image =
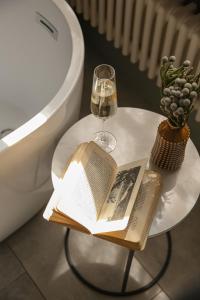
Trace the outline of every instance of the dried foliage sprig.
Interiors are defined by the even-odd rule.
[[[192,111],[195,102],[200,93],[200,73],[196,75],[194,74],[193,67],[190,66],[191,64],[189,60],[185,60],[182,65],[178,67],[174,67],[173,63],[174,63],[176,59],[175,56],[169,56],[171,57],[164,56],[161,61],[160,73],[162,84],[161,93],[162,97],[160,103],[161,109],[168,119],[171,124],[176,127],[183,127],[188,120],[190,112]]]

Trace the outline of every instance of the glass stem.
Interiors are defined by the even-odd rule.
[[[102,119],[102,128],[101,132],[102,130],[101,141],[104,142],[106,141],[105,129],[104,131],[105,121],[107,119],[103,118]]]

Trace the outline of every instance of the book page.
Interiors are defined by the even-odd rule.
[[[74,220],[78,222],[90,230],[92,230],[104,202],[111,188],[116,171],[116,164],[110,155],[106,153],[98,146],[94,142],[90,142],[81,154],[78,160],[74,159],[70,164],[64,176],[62,186],[59,192],[60,199],[57,205],[57,210],[65,214]]]
[[[118,230],[122,230],[127,226],[132,209],[140,186],[145,169],[147,162],[147,158],[139,161],[133,162],[119,167],[111,190],[103,206],[93,233],[113,231]]]
[[[137,197],[133,207],[127,228],[125,230],[113,232],[105,233],[103,235],[99,234],[98,236],[111,241],[135,250],[143,250],[147,239],[148,235],[156,210],[160,198],[161,188],[161,177],[159,173],[154,171],[146,170],[137,196]]]
[[[150,170],[145,172],[141,187],[138,194],[135,204],[133,208],[126,233],[125,240],[129,241],[133,240],[137,243],[141,251],[144,247],[150,228],[157,206],[158,202],[160,198],[161,186],[161,175],[158,173]]]
[[[84,167],[85,173],[87,177],[88,183],[89,183],[96,210],[96,221],[101,210],[103,204],[109,193],[111,189],[112,184],[116,174],[117,168],[117,164],[109,154],[104,151],[98,146],[93,142],[91,142],[89,147],[87,153],[84,153],[84,157],[82,159],[83,164],[84,162]]]
[[[47,205],[43,214],[43,216],[46,220],[50,220],[51,215],[53,214],[53,210],[56,209],[58,203],[60,199],[59,192],[58,192],[54,190],[53,194],[52,194],[50,199]],[[67,170],[69,166],[71,161],[76,160],[78,161],[81,156],[81,154],[85,149],[87,145],[87,143],[83,143],[79,145],[75,151],[70,157],[66,163],[65,170],[65,171]],[[64,177],[64,174],[63,175]]]

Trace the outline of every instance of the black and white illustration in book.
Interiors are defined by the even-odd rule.
[[[125,214],[131,195],[134,187],[141,167],[139,166],[136,167],[119,171],[117,175],[110,194],[108,199],[108,203],[115,203],[116,207],[113,215],[111,219],[114,220],[118,220],[122,218]]]

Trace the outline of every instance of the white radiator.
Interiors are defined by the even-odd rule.
[[[121,48],[123,55],[129,55],[131,63],[138,63],[139,70],[147,72],[148,78],[155,80],[158,86],[160,86],[160,78],[159,74],[160,60],[162,56],[176,55],[176,65],[184,61],[186,58],[190,60],[196,72],[200,72],[200,14],[194,14],[195,6],[194,4],[182,6],[183,0],[88,0],[68,0],[68,2],[78,14],[83,14],[83,19],[90,21],[91,27],[97,27],[99,34],[105,34],[107,41],[113,41],[116,48]],[[200,119],[200,105],[199,107],[199,121]]]

